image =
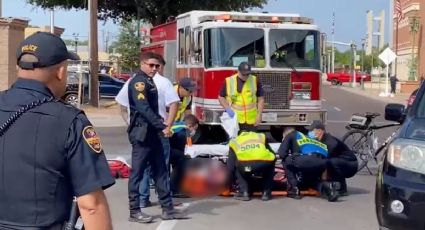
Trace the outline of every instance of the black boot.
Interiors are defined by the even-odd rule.
[[[338,191],[340,188],[340,183],[338,182],[322,182],[322,184],[321,193],[326,196],[329,202],[336,202],[339,196]]]
[[[243,201],[249,201],[251,199],[249,193],[247,192],[237,192],[239,193],[235,193],[234,198],[235,199]]]
[[[131,222],[146,223],[148,223],[152,222],[153,218],[153,217],[140,211],[130,211],[130,216],[128,220]]]
[[[298,188],[299,187],[294,187],[290,188],[287,192],[287,197],[299,200],[302,199],[302,196]]]
[[[188,219],[188,216],[184,213],[180,211],[173,208],[164,208],[162,211],[161,219],[164,220],[182,219]]]
[[[338,191],[339,195],[342,196],[348,196],[347,184],[345,179],[344,178],[341,182],[340,180],[340,185],[341,185],[340,189]]]
[[[262,195],[262,201],[267,201],[272,199],[272,195],[270,191],[264,191]]]

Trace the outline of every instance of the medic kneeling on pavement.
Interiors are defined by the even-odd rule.
[[[347,195],[347,187],[345,179],[354,176],[357,170],[357,160],[353,152],[342,142],[328,133],[326,133],[325,127],[321,121],[315,120],[308,128],[309,132],[307,136],[300,132],[294,130],[284,138],[278,152],[286,171],[288,186],[288,197],[296,199],[302,199],[300,189],[314,188],[323,195],[331,202],[336,201],[340,195]]]

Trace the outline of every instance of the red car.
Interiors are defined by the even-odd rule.
[[[353,74],[350,72],[336,72],[334,73],[327,73],[327,81],[331,82],[332,85],[342,85],[342,83],[349,83],[353,81]],[[356,82],[361,82],[362,77],[363,79],[363,81],[371,81],[371,75],[366,73],[360,72],[356,72]]]
[[[122,73],[120,74],[113,74],[112,76],[120,80],[125,82],[126,81],[131,78],[131,74],[129,73]]]

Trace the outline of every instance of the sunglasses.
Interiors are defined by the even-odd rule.
[[[147,65],[151,68],[155,68],[154,67],[157,69],[160,68],[161,65],[159,64],[149,63],[145,62],[143,63]]]

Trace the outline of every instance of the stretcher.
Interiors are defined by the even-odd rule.
[[[191,158],[202,157],[227,157],[229,149],[229,146],[226,144],[195,144],[191,146],[186,146],[185,153],[185,154]],[[272,148],[276,154],[281,143],[269,143],[270,147]]]

